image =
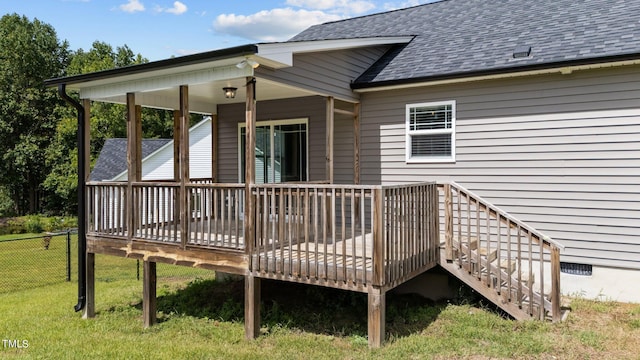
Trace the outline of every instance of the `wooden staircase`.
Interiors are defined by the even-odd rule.
[[[563,246],[477,196],[454,182],[440,185],[441,202],[444,206],[444,231],[441,235],[440,265],[476,291],[518,320],[533,319],[560,321],[563,317],[560,294],[560,264],[559,253]]]

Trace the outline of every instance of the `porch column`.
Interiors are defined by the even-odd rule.
[[[251,255],[253,254],[255,238],[255,199],[252,193],[252,187],[255,183],[255,155],[256,133],[256,111],[255,88],[255,77],[247,77],[246,94],[246,110],[245,114],[246,126],[245,171],[245,197],[244,220],[244,234],[245,250],[250,259],[249,270],[249,274],[245,275],[245,338],[252,339],[259,335],[260,323],[260,278],[254,277],[251,273]]]
[[[353,155],[354,167],[353,178],[354,184],[360,184],[360,103],[354,103],[353,126],[353,132],[354,140]]]
[[[212,125],[211,134],[212,147],[211,162],[211,177],[212,183],[218,183],[218,115],[216,110],[216,113],[211,115],[211,127]]]
[[[180,166],[179,176],[180,184],[180,194],[179,198],[180,206],[180,230],[182,249],[186,248],[190,235],[190,228],[191,214],[189,206],[189,193],[186,184],[190,182],[189,155],[189,115],[188,92],[188,86],[182,85],[179,90],[180,102],[180,139],[179,150],[180,154],[179,158]]]
[[[85,277],[86,290],[85,295],[86,301],[82,317],[85,319],[95,317],[95,253],[86,252]],[[89,181],[90,173],[90,113],[91,103],[90,99],[83,99],[82,103],[84,110],[84,132],[81,136],[84,143],[84,159],[83,163],[85,178],[81,180],[85,184]],[[85,216],[83,221],[85,226],[80,228],[86,229],[86,218]],[[81,196],[88,196],[85,190]],[[86,215],[86,209],[82,209],[82,213]]]
[[[334,156],[334,128],[335,106],[335,101],[333,97],[328,97],[326,103],[326,147],[325,145],[326,153],[325,157],[326,161],[326,176],[329,183],[334,184],[334,162],[333,164]]]
[[[173,176],[174,183],[180,181],[180,160],[181,126],[181,118],[179,110],[174,110],[173,115],[173,150],[174,154],[173,161],[173,169],[174,177]],[[176,213],[180,210],[176,209]]]
[[[126,97],[127,103],[127,160],[128,172],[127,201],[128,227],[127,231],[128,241],[131,242],[137,225],[137,205],[134,200],[134,194],[133,183],[141,181],[141,119],[139,118],[135,103],[135,93],[127,93]]]

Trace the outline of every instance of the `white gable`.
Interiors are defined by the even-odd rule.
[[[189,129],[190,155],[189,161],[190,175],[191,179],[206,178],[211,178],[211,165],[212,147],[211,124],[211,118],[209,116]],[[142,180],[168,180],[173,179],[173,150],[174,142],[172,141],[159,149],[142,160]],[[127,170],[113,179],[113,181],[127,181]]]

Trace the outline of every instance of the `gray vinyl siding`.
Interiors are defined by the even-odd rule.
[[[339,99],[350,101],[357,100],[358,96],[350,89],[350,84],[382,56],[387,50],[389,46],[380,46],[314,53],[295,54],[293,61],[294,67],[275,70],[262,67],[256,68],[256,75],[261,78],[280,82],[324,96],[333,96]]]
[[[361,173],[363,183],[385,184],[432,180],[457,182],[565,245],[562,261],[617,267],[640,269],[640,68],[636,66],[574,72],[569,75],[550,75],[367,93],[362,95],[362,122]],[[456,162],[406,164],[405,159],[405,104],[447,100],[456,100]]]
[[[308,118],[308,147],[309,181],[325,180],[326,165],[325,161],[326,107],[326,99],[319,97],[306,97],[286,100],[260,101],[256,104],[257,111],[256,115],[257,121],[278,120],[301,118]],[[234,183],[239,182],[238,161],[238,124],[245,122],[245,103],[240,104],[218,105],[218,126],[219,130],[218,147],[219,154],[218,167],[220,182]]]

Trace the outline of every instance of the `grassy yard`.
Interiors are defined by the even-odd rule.
[[[371,350],[366,347],[366,296],[337,290],[263,281],[262,336],[253,342],[244,340],[243,319],[242,282],[217,282],[211,279],[211,272],[182,268],[194,280],[188,285],[178,277],[160,277],[158,283],[159,325],[143,330],[141,320],[141,284],[131,273],[136,261],[97,255],[96,319],[82,320],[72,308],[76,301],[76,284],[64,283],[0,294],[0,339],[27,341],[29,347],[18,349],[0,345],[0,358],[83,359],[87,358],[148,359],[296,359],[353,359],[376,358],[407,359],[496,358],[549,359],[640,359],[640,305],[577,299],[572,302],[573,310],[567,321],[561,324],[534,322],[517,322],[503,318],[491,309],[474,303],[436,304],[411,296],[387,295],[387,344],[383,349]],[[162,276],[160,264],[157,272]]]

